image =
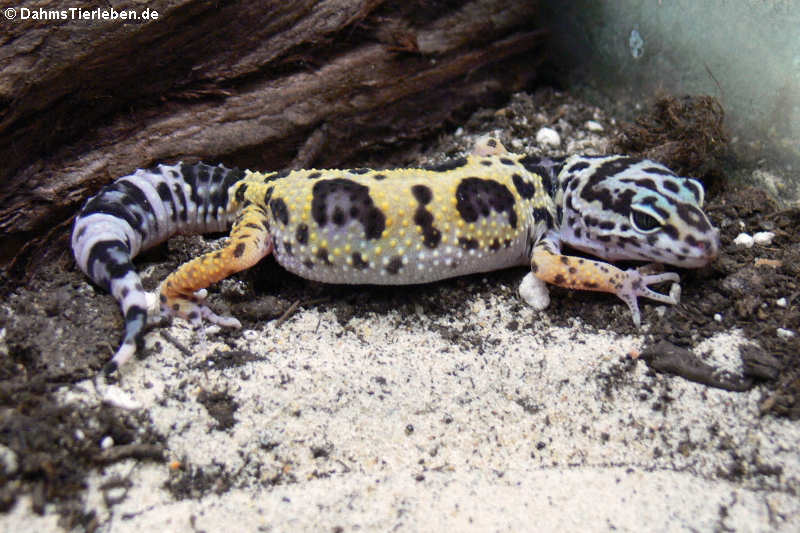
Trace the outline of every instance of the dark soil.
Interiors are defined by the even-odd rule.
[[[60,260],[33,274],[26,284],[7,291],[0,313],[4,339],[0,339],[0,443],[5,448],[0,468],[0,508],[8,510],[20,493],[32,493],[36,512],[43,512],[45,503],[57,503],[66,526],[81,525],[92,530],[93,514],[80,506],[80,496],[88,472],[126,457],[163,461],[159,446],[164,439],[154,431],[147,416],[104,404],[96,407],[64,406],[57,394],[80,380],[94,377],[113,354],[122,331],[122,320],[116,302],[107,294],[90,286],[65,249]],[[780,210],[762,190],[724,182],[725,151],[684,134],[688,131],[712,131],[708,138],[725,139],[716,129],[722,123],[716,104],[703,100],[693,112],[691,99],[660,103],[620,138],[639,152],[660,153],[667,164],[672,153],[686,173],[712,181],[705,210],[722,233],[721,257],[706,269],[681,271],[682,302],[659,317],[654,305],[642,301],[643,323],[650,324],[649,347],[664,341],[689,352],[657,369],[704,381],[690,348],[699,341],[738,327],[753,344],[744,355],[748,375],[739,377],[739,389],[761,385],[763,415],[800,419],[800,337],[778,332],[800,332],[800,208]],[[211,304],[218,312],[235,314],[245,321],[275,320],[292,311],[292,302],[333,307],[342,323],[361,314],[382,312],[423,302],[426,311],[451,312],[467,293],[488,291],[497,286],[513,292],[524,272],[520,269],[444,281],[425,288],[327,287],[291,276],[269,259],[239,277],[246,289],[223,283],[212,289]],[[465,132],[501,131],[512,138],[533,138],[538,127],[550,124],[567,137],[571,128],[579,129],[588,120],[597,120],[597,110],[549,90],[516,99],[500,112],[488,110],[476,113],[464,126]],[[576,316],[589,326],[626,333],[635,331],[627,309],[612,296],[553,289],[548,314],[555,324],[566,325]],[[144,281],[151,290],[167,273],[206,245],[201,237],[174,239],[136,260],[141,272],[151,266]],[[201,400],[218,423],[211,431],[225,430],[235,419],[236,405],[225,392],[210,392]],[[425,159],[418,145],[367,164],[392,166]],[[743,231],[751,235],[762,230],[776,233],[771,244],[738,249],[732,240]],[[110,436],[129,453],[106,457],[95,444]],[[461,141],[454,137],[436,143],[436,154],[455,153]],[[203,472],[178,472],[175,484],[192,484]],[[681,117],[694,116],[700,123],[670,122],[678,105]],[[691,157],[690,145],[703,148],[704,157]],[[526,326],[514,323],[503,326],[513,329]],[[243,358],[258,358],[257,354],[242,353]],[[236,364],[219,359],[214,364]],[[544,115],[549,124],[534,117]],[[533,117],[523,124],[521,116]]]

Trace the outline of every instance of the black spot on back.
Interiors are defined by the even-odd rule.
[[[423,244],[429,248],[433,248],[437,247],[441,240],[441,232],[433,225],[434,217],[432,213],[426,209],[425,205],[420,205],[415,212],[413,219],[414,223],[420,227],[422,231],[423,240]]]
[[[329,252],[327,248],[323,247],[320,247],[316,255],[317,258],[323,261],[323,263],[329,266],[333,264],[332,263],[329,259]]]
[[[423,237],[423,243],[430,248],[435,248],[441,240],[441,232],[433,226],[434,215],[424,207],[432,201],[432,191],[428,186],[422,185],[414,185],[411,189],[412,194],[419,204],[413,219],[415,224],[421,228]]]
[[[535,193],[535,188],[534,184],[527,181],[522,178],[523,177],[516,173],[511,177],[514,185],[521,197],[525,199],[529,199],[533,197]]]
[[[388,264],[385,268],[388,273],[393,274],[397,274],[403,265],[403,261],[401,256],[395,256],[391,258]]]
[[[517,218],[514,208],[515,201],[513,196],[506,186],[495,181],[473,177],[462,179],[456,190],[456,208],[463,219],[467,222],[474,222],[481,216],[485,217],[489,216],[492,210],[501,213],[507,213],[509,224],[512,228],[516,228]]]
[[[297,226],[295,238],[296,238],[296,241],[302,245],[306,245],[308,242],[309,233],[309,229],[307,225],[302,223]]]
[[[363,259],[362,255],[358,252],[354,252],[351,257],[352,257],[353,267],[359,270],[365,269],[369,267],[369,263]]]
[[[544,190],[552,196],[555,189],[554,187],[557,182],[557,177],[563,167],[565,157],[552,158],[528,156],[520,158],[519,162],[525,169],[534,174],[540,176]]]
[[[344,212],[340,206],[336,206],[333,211],[332,217],[331,218],[334,224],[341,226],[345,224],[346,220],[346,216]]]
[[[273,215],[276,219],[284,225],[287,225],[289,222],[289,216],[288,209],[285,202],[280,198],[276,198],[271,200],[269,204]]]
[[[423,185],[414,185],[411,189],[412,193],[415,198],[420,204],[425,205],[431,202],[432,198],[432,193],[431,189],[427,186]]]
[[[459,246],[467,250],[477,249],[480,243],[475,239],[472,238],[468,239],[463,237],[458,239]]]
[[[367,239],[379,239],[385,229],[385,215],[379,208],[375,206],[369,192],[369,188],[354,181],[342,178],[331,179],[321,180],[315,183],[312,189],[312,200],[311,213],[313,218],[320,227],[324,227],[330,222],[336,223],[334,216],[338,208],[342,214],[356,212],[354,218],[360,222],[363,227]]]

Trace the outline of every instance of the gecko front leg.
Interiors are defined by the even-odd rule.
[[[531,263],[531,273],[527,274],[520,286],[520,295],[531,306],[540,310],[548,306],[549,300],[545,282],[566,288],[604,292],[615,294],[627,304],[631,311],[634,324],[638,327],[642,324],[637,298],[642,297],[666,304],[675,305],[679,302],[680,294],[679,276],[675,273],[666,273],[645,275],[634,269],[622,270],[610,264],[595,260],[561,254],[558,246],[551,240],[546,238],[534,247]],[[673,283],[669,296],[651,290],[649,286],[668,281]]]

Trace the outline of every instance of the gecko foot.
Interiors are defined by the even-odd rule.
[[[241,324],[239,320],[233,317],[219,315],[213,312],[213,310],[205,304],[207,293],[207,289],[202,289],[195,292],[190,296],[166,296],[162,291],[160,295],[161,309],[163,314],[167,316],[178,316],[188,321],[194,329],[202,330],[204,320],[224,327],[240,328]]]
[[[679,303],[681,291],[679,283],[680,279],[676,273],[666,273],[651,275],[642,275],[637,269],[627,269],[625,273],[625,277],[621,285],[617,288],[616,295],[628,305],[631,311],[634,324],[637,328],[641,326],[641,315],[638,307],[637,298],[642,297],[666,304],[675,305]],[[661,294],[650,289],[649,285],[659,284],[668,281],[673,282],[669,295]]]

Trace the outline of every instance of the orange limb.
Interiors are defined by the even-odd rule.
[[[241,327],[239,321],[232,317],[225,317],[217,315],[204,304],[206,293],[205,288],[235,273],[250,268],[273,250],[272,241],[265,223],[266,216],[262,208],[254,204],[248,204],[243,210],[233,227],[225,247],[217,251],[209,252],[184,264],[166,278],[159,287],[161,308],[165,314],[179,316],[186,319],[195,327],[200,327],[204,319],[228,327]]]

